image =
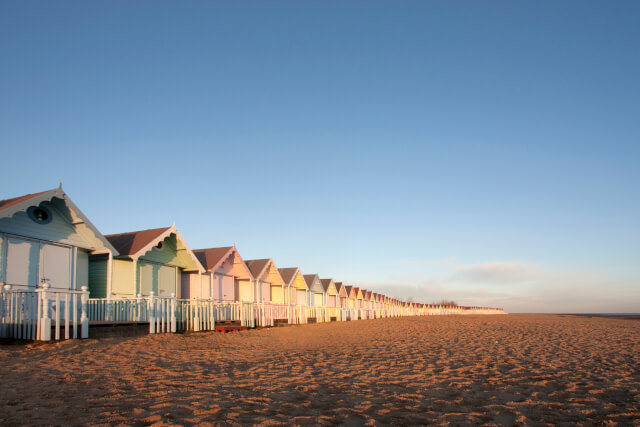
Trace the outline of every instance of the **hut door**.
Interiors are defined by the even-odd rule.
[[[328,306],[331,307],[336,307],[336,296],[334,295],[329,295],[328,298]]]
[[[157,271],[154,271],[156,266],[153,264],[140,261],[140,293],[144,296],[148,296],[153,289],[155,292],[154,285],[154,276],[157,277]]]
[[[40,265],[41,278],[47,281],[51,288],[62,289],[71,289],[71,248],[67,247],[43,243],[41,248]]]
[[[297,304],[305,306],[308,305],[306,299],[306,292],[307,291],[298,289],[297,291],[296,289],[296,296]]]
[[[323,294],[318,293],[314,293],[313,304],[315,306],[322,306],[323,304]]]
[[[38,277],[39,243],[34,241],[25,240],[13,238],[8,238],[6,266],[6,283],[19,288],[35,288],[39,282]]]
[[[238,284],[239,290],[238,288],[238,293],[239,301],[248,302],[253,302],[253,298],[252,285],[250,281],[239,281]]]
[[[164,265],[159,265],[158,282],[158,295],[163,296],[169,296],[173,293],[176,293],[176,277],[177,275],[175,267],[172,267]]]

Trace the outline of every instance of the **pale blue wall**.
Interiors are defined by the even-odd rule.
[[[57,199],[53,198],[53,203],[47,202],[40,203],[40,206],[45,207],[51,213],[52,217],[51,222],[44,224],[39,224],[30,219],[26,212],[18,212],[9,218],[0,218],[0,232],[4,232],[21,236],[61,243],[86,248],[91,248],[91,246],[81,235],[77,233],[73,225],[66,219],[63,213],[67,209],[62,201],[56,202]]]

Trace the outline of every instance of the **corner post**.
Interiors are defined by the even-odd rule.
[[[43,341],[51,341],[51,319],[49,316],[49,302],[47,292],[48,287],[49,289],[49,284],[45,282],[42,286],[42,290],[38,291],[39,297],[39,302],[38,302],[41,307],[41,312],[42,316],[39,320],[39,324],[38,328],[39,332],[39,339]]]
[[[81,294],[81,317],[80,321],[81,325],[81,338],[89,338],[89,320],[87,314],[87,308],[89,296],[88,286],[82,286],[81,289],[82,293]]]
[[[148,299],[148,316],[149,326],[149,333],[152,334],[156,333],[156,321],[155,317],[156,315],[156,311],[154,295],[154,291],[150,291]]]
[[[176,333],[177,331],[176,314],[177,298],[175,293],[171,293],[170,310],[170,332],[172,333]]]

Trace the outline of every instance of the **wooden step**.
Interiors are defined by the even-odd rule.
[[[214,331],[223,333],[232,332],[243,331],[249,329],[245,326],[233,325],[219,325],[215,327]]]

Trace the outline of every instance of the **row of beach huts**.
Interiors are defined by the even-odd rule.
[[[245,328],[391,317],[454,314],[503,314],[499,308],[434,305],[403,301],[314,274],[304,274],[298,267],[278,268],[272,259],[244,260],[235,246],[191,250],[175,226],[109,235],[102,235],[59,186],[55,189],[0,201],[0,338],[45,340],[89,337],[90,326],[126,324],[148,324],[149,333],[212,330],[220,326]]]

